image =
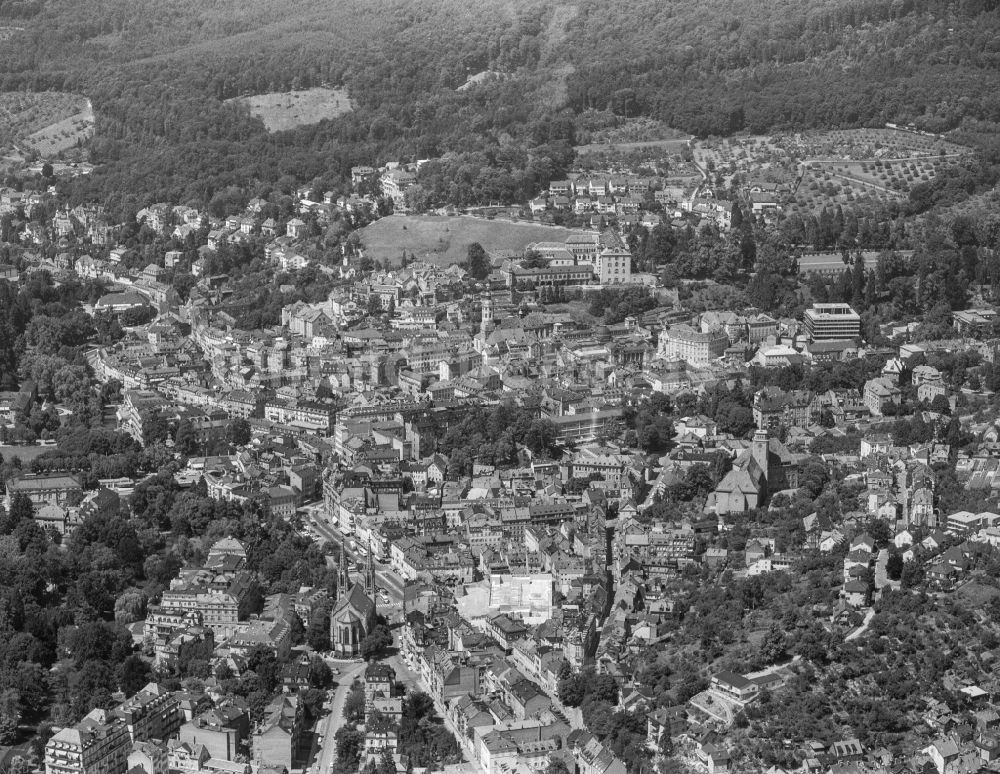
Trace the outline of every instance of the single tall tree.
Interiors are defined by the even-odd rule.
[[[480,243],[476,242],[469,245],[468,252],[468,270],[472,277],[479,280],[484,279],[489,275],[491,268],[490,261],[487,253]]]

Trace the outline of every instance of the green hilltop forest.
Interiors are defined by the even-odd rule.
[[[101,169],[70,191],[75,200],[100,198],[124,212],[154,200],[206,203],[234,188],[266,190],[288,176],[336,185],[355,164],[448,155],[458,185],[465,179],[472,196],[510,201],[525,198],[568,166],[580,127],[612,126],[623,119],[646,116],[699,136],[800,128],[872,126],[893,120],[936,132],[962,130],[970,137],[990,137],[1000,115],[1000,4],[995,0],[815,0],[710,0],[698,4],[665,0],[587,0],[559,5],[529,0],[462,2],[453,0],[218,0],[0,0],[0,26],[25,27],[0,46],[0,89],[79,91],[92,98],[98,119],[92,154]],[[346,86],[356,107],[351,115],[272,135],[231,97],[319,85]],[[503,75],[468,90],[457,90],[469,75],[489,70]]]

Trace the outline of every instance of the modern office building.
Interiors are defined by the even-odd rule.
[[[813,304],[811,308],[805,311],[804,322],[809,338],[814,341],[854,339],[860,337],[861,327],[861,318],[849,305],[840,303],[824,303],[822,304]]]

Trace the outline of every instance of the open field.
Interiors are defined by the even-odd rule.
[[[415,216],[393,215],[374,222],[360,232],[366,256],[399,265],[403,249],[421,259],[443,266],[466,261],[468,245],[478,241],[487,251],[521,251],[530,243],[542,241],[565,241],[575,231],[558,227],[498,220],[489,220],[467,216]]]
[[[0,92],[0,147],[4,147],[21,141],[30,136],[47,134],[51,130],[67,121],[82,120],[89,114],[89,125],[93,127],[93,113],[89,101],[83,95],[61,92]],[[56,133],[64,130],[63,126]]]
[[[236,99],[247,104],[252,115],[261,119],[270,132],[283,131],[306,125],[317,123],[322,120],[336,117],[351,112],[352,107],[347,90],[324,87],[315,87],[310,89],[285,92],[276,92]]]

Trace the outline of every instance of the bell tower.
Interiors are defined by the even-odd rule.
[[[753,437],[751,451],[752,456],[757,463],[761,470],[765,481],[767,481],[768,473],[768,455],[769,439],[767,430],[756,430]]]
[[[490,330],[494,327],[495,321],[494,317],[495,313],[494,303],[492,298],[485,298],[482,302],[481,330],[485,332]]]

